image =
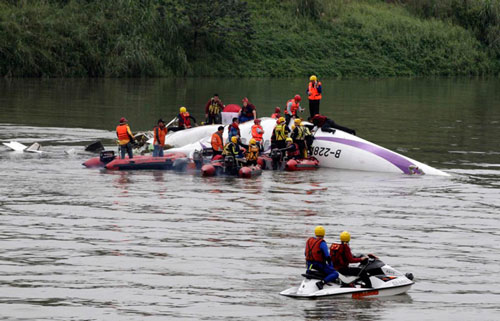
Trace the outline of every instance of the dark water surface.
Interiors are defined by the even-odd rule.
[[[202,178],[194,175],[152,171],[132,172],[109,172],[82,168],[81,163],[92,155],[83,152],[83,146],[98,138],[111,145],[118,118],[126,115],[134,131],[150,129],[159,116],[171,120],[180,105],[185,105],[199,119],[203,118],[203,104],[217,91],[225,103],[237,103],[246,95],[256,104],[262,116],[306,88],[303,80],[249,79],[199,79],[75,80],[0,80],[0,141],[41,142],[45,154],[39,155],[13,153],[0,145],[0,320],[163,320],[174,319],[207,320],[498,320],[500,309],[500,198],[500,80],[402,79],[376,80],[322,81],[325,89],[321,110],[340,123],[357,129],[359,136],[453,174],[451,178],[410,176],[324,169],[311,173],[265,172],[257,179]],[[328,242],[337,241],[340,231],[350,230],[354,252],[373,252],[392,267],[416,275],[416,285],[405,295],[379,299],[342,299],[294,300],[277,294],[302,280],[304,243],[316,224],[325,224]]]

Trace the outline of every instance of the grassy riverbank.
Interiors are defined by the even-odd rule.
[[[372,0],[351,1],[347,0],[289,0],[285,1],[251,0],[246,4],[235,5],[227,0],[216,0],[221,9],[215,23],[193,18],[204,17],[211,11],[198,0],[175,1],[161,0],[130,1],[124,0],[79,1],[75,0],[0,1],[0,76],[65,77],[205,76],[251,76],[298,77],[316,73],[323,77],[365,77],[499,74],[498,53],[481,35],[473,23],[467,24],[451,17],[427,12],[411,3],[393,4]]]

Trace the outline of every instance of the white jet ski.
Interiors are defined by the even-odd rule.
[[[299,287],[293,287],[279,293],[285,296],[297,298],[314,298],[331,296],[359,298],[381,296],[390,296],[405,293],[409,290],[414,283],[412,274],[408,273],[405,275],[389,266],[378,259],[369,259],[366,265],[359,265],[366,270],[372,284],[371,288],[362,287],[362,283],[357,276],[347,276],[339,275],[338,283],[326,283],[321,291],[316,284],[318,281],[322,280],[323,276],[319,271],[314,271],[303,274],[304,279]]]

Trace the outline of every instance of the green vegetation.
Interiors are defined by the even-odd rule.
[[[500,0],[286,0],[280,1],[260,0],[139,0],[0,0],[0,76],[71,77],[205,76],[263,76],[290,77],[307,76],[313,73],[323,76],[350,77],[421,76],[428,75],[475,75],[498,74],[500,70]]]

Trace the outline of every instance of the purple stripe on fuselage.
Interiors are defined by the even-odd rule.
[[[315,137],[316,140],[322,140],[335,142],[347,145],[361,149],[376,155],[388,161],[397,167],[401,170],[406,174],[410,174],[410,166],[416,165],[409,161],[405,158],[398,154],[384,149],[378,146],[358,141],[351,140],[342,138],[328,137]]]

